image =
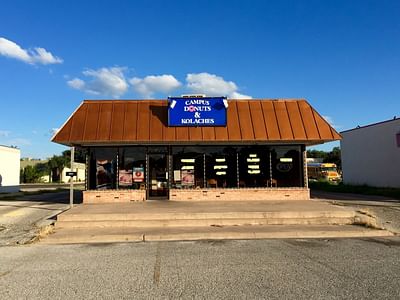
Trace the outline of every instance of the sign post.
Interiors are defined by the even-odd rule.
[[[74,148],[72,145],[71,150],[71,172],[67,172],[67,176],[70,176],[70,208],[74,207],[73,206],[73,176],[76,176],[76,172],[73,172],[74,168]]]

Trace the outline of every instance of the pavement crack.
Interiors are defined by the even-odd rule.
[[[159,285],[160,277],[161,265],[160,248],[160,243],[158,243],[157,246],[156,254],[156,258],[154,267],[153,282],[155,284],[158,286]]]
[[[0,273],[0,278],[5,276],[11,273],[11,269],[10,271],[8,271]]]

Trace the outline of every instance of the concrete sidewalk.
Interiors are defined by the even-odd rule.
[[[67,209],[68,205],[60,203],[51,203],[32,201],[0,200],[0,246],[8,245],[23,244],[28,243],[36,238],[40,233],[43,227],[45,227],[54,221],[49,220]]]
[[[400,234],[400,200],[381,196],[340,193],[329,192],[316,190],[312,190],[311,193],[312,198],[318,201],[323,201],[337,205],[339,205],[350,208],[363,213],[367,215],[374,216],[378,227],[388,230],[396,234]]]
[[[69,208],[69,191],[67,190],[52,192],[45,192],[6,194],[0,195],[0,246],[7,245],[24,244],[33,241],[44,231],[48,230],[48,225],[54,223],[54,217]],[[74,191],[76,201],[81,201],[81,191]]]
[[[353,209],[334,205],[320,201],[290,201],[196,202],[160,201],[137,202],[124,204],[86,204],[78,205],[58,216],[55,232],[44,240],[45,243],[68,243],[169,240],[230,239],[324,237],[388,236],[393,234],[387,231],[349,225],[363,223],[369,225],[374,222],[368,216],[360,215]]]
[[[372,229],[360,226],[345,225],[242,225],[238,226],[176,227],[137,228],[133,227],[101,228],[87,228],[79,230],[76,228],[65,228],[60,230],[41,241],[44,244],[64,244],[87,243],[139,242],[158,241],[184,241],[207,240],[234,240],[263,239],[288,238],[342,238],[365,237],[384,237],[393,236],[389,231]]]
[[[88,204],[76,205],[71,209],[59,216],[58,221],[75,220],[90,220],[102,218],[112,220],[115,218],[125,218],[129,217],[136,218],[144,218],[149,217],[162,219],[166,216],[173,218],[181,217],[186,219],[190,219],[195,215],[200,218],[214,215],[219,216],[222,214],[270,213],[283,214],[284,217],[291,218],[298,215],[302,215],[322,213],[326,215],[354,214],[354,209],[332,205],[322,201],[296,201],[292,200],[288,201],[225,201],[213,202],[209,201],[205,202],[157,201],[153,201],[126,203],[110,204]]]

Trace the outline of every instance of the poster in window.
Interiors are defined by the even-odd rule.
[[[174,170],[173,175],[174,173],[174,181],[177,182],[181,181],[181,171],[179,170]]]
[[[135,167],[137,168],[133,168],[133,181],[136,182],[143,182],[144,180],[144,168],[142,167]]]
[[[99,189],[110,187],[111,187],[112,183],[113,173],[113,161],[111,160],[97,160],[96,163],[96,182],[97,180],[96,188]]]
[[[119,173],[119,185],[122,186],[128,186],[132,185],[132,171],[128,170],[120,170]]]
[[[182,185],[194,185],[194,170],[181,170],[181,179]]]

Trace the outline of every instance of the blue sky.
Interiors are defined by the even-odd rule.
[[[83,99],[128,99],[161,98],[195,92],[202,92],[210,95],[218,92],[229,97],[278,98],[305,98],[340,131],[392,118],[399,114],[400,84],[400,1],[255,1],[70,1],[5,1],[0,2],[0,144],[20,146],[22,156],[43,158],[60,153],[67,148],[50,142],[52,131],[60,127]],[[321,148],[327,150],[338,144],[330,143]]]

